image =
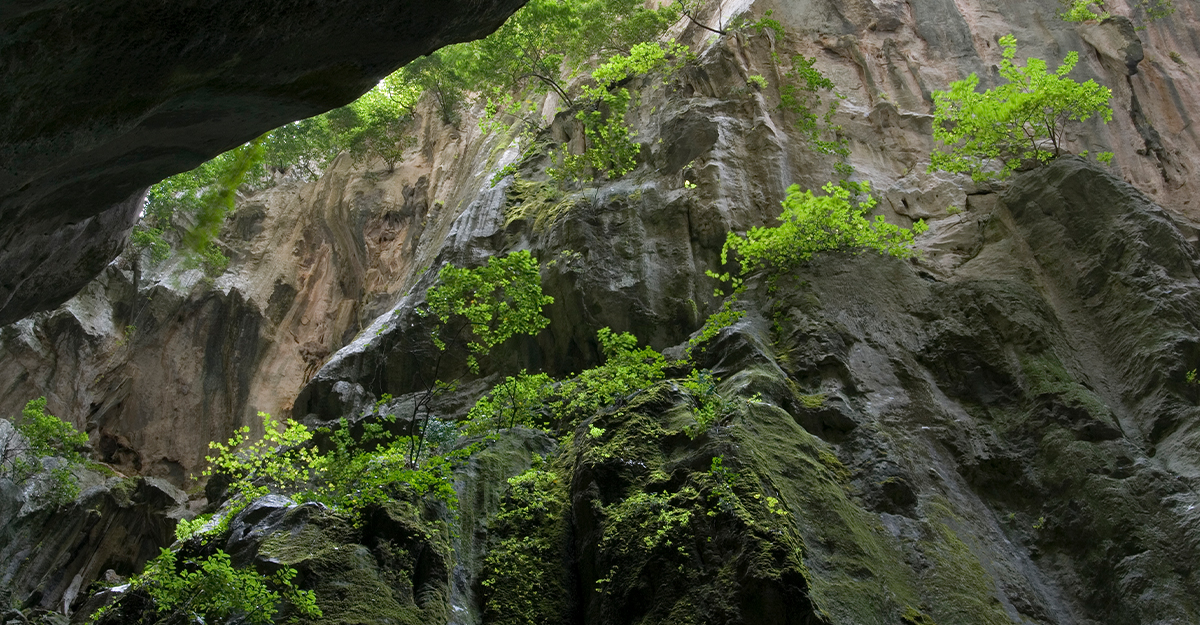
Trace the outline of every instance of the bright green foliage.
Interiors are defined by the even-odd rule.
[[[362,434],[356,439],[344,418],[337,429],[327,430],[333,447],[325,454],[309,444],[313,433],[302,424],[289,419],[284,429],[266,413],[259,412],[264,421],[265,437],[252,443],[248,442],[249,427],[240,428],[225,444],[213,442],[209,446],[218,453],[207,458],[210,465],[203,473],[209,477],[219,473],[231,477],[230,493],[245,503],[272,492],[290,496],[297,501],[318,501],[333,507],[356,510],[370,503],[379,503],[398,494],[393,489],[405,484],[418,496],[433,495],[454,508],[457,500],[449,481],[451,457],[427,457],[418,468],[409,457],[413,441],[406,437],[397,437],[385,429],[394,419],[361,423]],[[184,530],[189,535],[203,525],[194,523]],[[226,519],[234,513],[226,511]]]
[[[219,473],[231,477],[230,493],[240,495],[247,501],[267,494],[274,488],[284,490],[304,482],[309,478],[310,468],[317,456],[316,450],[305,444],[312,439],[312,433],[303,425],[290,419],[283,428],[265,412],[258,412],[259,417],[263,419],[264,437],[249,444],[249,426],[242,427],[224,444],[214,441],[208,445],[217,454],[205,457],[209,464],[203,473],[207,478]]]
[[[776,227],[753,227],[744,236],[730,232],[721,252],[722,264],[729,262],[731,253],[735,254],[740,266],[739,273],[708,274],[732,285],[735,291],[742,288],[747,277],[757,272],[765,272],[772,284],[777,276],[791,271],[821,251],[871,249],[883,254],[906,258],[917,254],[912,245],[914,236],[928,229],[923,221],[917,221],[910,230],[888,223],[881,214],[872,222],[865,217],[877,203],[869,194],[870,184],[844,182],[840,185],[825,184],[825,196],[815,196],[811,190],[801,191],[797,184],[789,187],[779,219],[782,223]]]
[[[717,516],[718,510],[731,512],[738,499],[734,489],[735,471],[725,466],[723,454],[712,458],[708,475],[711,485],[708,498],[710,502],[716,504],[716,509],[707,511],[707,516]]]
[[[617,554],[616,561],[606,576],[597,580],[597,592],[605,592],[605,585],[612,583],[628,572],[622,570],[621,560],[638,560],[630,555],[636,554],[646,556],[658,550],[671,551],[685,554],[692,538],[691,533],[687,531],[692,521],[692,512],[686,501],[696,497],[697,493],[691,486],[684,486],[677,494],[639,491],[627,498],[606,507],[605,512],[606,521],[601,542],[602,549],[611,554]]]
[[[262,138],[259,138],[229,153],[231,157],[225,160],[215,173],[215,179],[211,185],[201,190],[197,200],[198,206],[194,214],[195,224],[183,235],[182,242],[185,249],[194,252],[200,252],[215,239],[224,221],[226,214],[234,208],[237,189],[248,177],[253,169],[260,164],[263,156]]]
[[[3,451],[3,455],[0,459],[0,477],[7,477],[17,484],[21,484],[32,477],[42,469],[41,458],[58,457],[68,463],[51,469],[47,491],[41,495],[57,506],[72,502],[79,493],[79,485],[70,467],[84,463],[86,459],[79,450],[88,444],[87,434],[76,431],[75,426],[45,412],[46,402],[45,396],[27,402],[19,419],[13,420],[13,425],[24,441],[24,446],[16,445],[15,439]]]
[[[509,103],[508,111],[522,107],[510,94],[528,91],[535,93],[556,92],[568,106],[575,106],[566,86],[594,56],[626,52],[637,43],[651,40],[677,19],[676,11],[669,6],[656,10],[647,9],[640,0],[531,0],[488,38],[470,44],[476,57],[471,73],[484,96],[496,103]]]
[[[949,90],[933,93],[935,103],[934,138],[951,148],[949,152],[935,151],[931,156],[930,171],[941,170],[957,173],[969,173],[975,181],[1006,177],[1026,162],[1045,163],[1063,154],[1064,132],[1070,123],[1085,121],[1096,115],[1106,124],[1113,116],[1108,104],[1112,91],[1089,80],[1081,84],[1066,77],[1078,61],[1078,53],[1071,51],[1056,71],[1049,73],[1045,61],[1031,57],[1024,68],[1015,63],[1016,39],[1010,35],[1000,38],[1004,50],[999,74],[1007,83],[981,93],[976,91],[980,79],[973,73],[964,80],[951,83]],[[995,159],[1002,165],[999,171],[991,171],[986,168]]]
[[[693,337],[689,338],[687,352],[689,356],[693,350],[714,338],[725,328],[729,327],[745,316],[745,311],[733,309],[739,300],[735,294],[725,299],[720,309],[707,318],[699,333]]]
[[[334,141],[348,151],[357,163],[364,163],[376,157],[384,161],[390,172],[404,157],[404,152],[416,146],[416,138],[411,134],[412,111],[421,92],[410,82],[398,82],[394,75],[351,104],[326,114],[336,134]],[[426,59],[421,59],[410,65],[422,66]]]
[[[431,95],[444,124],[457,124],[459,118],[458,109],[465,97],[468,79],[464,74],[465,64],[469,63],[470,52],[462,46],[451,46],[415,60],[385,79],[384,86],[393,99],[400,101],[409,115],[424,92]]]
[[[378,504],[399,496],[397,486],[406,485],[418,497],[430,495],[445,502],[452,509],[457,508],[457,497],[451,485],[451,458],[439,456],[426,457],[417,467],[410,459],[411,437],[396,437],[384,428],[395,420],[387,417],[381,422],[362,422],[363,434],[356,439],[351,434],[349,424],[343,418],[338,428],[329,433],[334,447],[327,453],[316,456],[311,465],[311,486],[296,496],[296,500],[319,501],[332,507],[356,510],[370,504]]]
[[[464,339],[469,353],[467,364],[472,372],[479,372],[477,357],[486,354],[495,346],[518,334],[534,335],[550,323],[541,313],[542,307],[553,303],[553,298],[542,294],[539,263],[524,249],[501,257],[491,257],[484,266],[472,270],[447,264],[439,273],[439,284],[427,290],[426,297],[428,312],[436,317],[440,324],[434,335],[434,341],[439,350],[445,351],[449,342]],[[459,323],[451,324],[452,318]]]
[[[614,86],[632,76],[643,75],[662,70],[672,71],[687,58],[687,47],[672,41],[666,43],[646,42],[635,45],[627,55],[619,54],[610,58],[591,73],[597,85],[583,88],[582,100],[592,103],[591,107],[578,112],[576,118],[582,123],[587,146],[582,154],[570,154],[566,146],[561,147],[557,156],[561,166],[546,169],[549,176],[559,180],[580,180],[590,172],[595,176],[620,177],[634,169],[640,148],[635,140],[636,132],[631,129],[625,119],[632,96],[627,88]]]
[[[181,616],[189,622],[225,623],[236,617],[242,622],[257,624],[273,623],[280,602],[288,602],[295,613],[318,619],[322,614],[313,591],[299,590],[292,581],[297,573],[295,569],[285,568],[267,577],[252,569],[238,569],[233,567],[227,554],[219,550],[209,557],[190,558],[179,563],[177,554],[164,548],[159,556],[147,563],[145,571],[132,582],[133,588],[145,591],[153,601],[158,616],[165,622],[173,616]],[[101,611],[94,618],[103,616]]]
[[[1082,22],[1090,20],[1102,20],[1110,18],[1111,14],[1104,10],[1104,0],[1059,0],[1065,8],[1059,15],[1063,20],[1071,22]],[[1147,20],[1155,20],[1171,16],[1175,11],[1173,0],[1136,0],[1130,3],[1135,10],[1135,16],[1139,15]]]
[[[511,428],[518,425],[531,428],[545,428],[549,425],[537,410],[554,394],[554,380],[545,373],[529,374],[524,369],[515,377],[509,376],[480,399],[470,411],[464,429],[467,434],[481,434],[507,427]]]
[[[1102,20],[1107,19],[1112,16],[1108,12],[1103,10],[1103,2],[1096,0],[1072,0],[1070,6],[1059,15],[1063,20],[1071,22],[1081,22],[1091,20]]]
[[[724,399],[717,390],[718,379],[714,376],[711,370],[703,369],[694,369],[687,378],[683,379],[680,384],[691,396],[693,404],[693,415],[696,421],[696,426],[687,429],[687,433],[694,438],[707,431],[718,418],[732,409],[734,403]]]
[[[596,334],[606,360],[604,364],[581,372],[576,378],[562,382],[558,393],[563,399],[556,406],[564,415],[585,418],[598,409],[608,405],[634,392],[642,390],[663,379],[665,369],[669,363],[661,354],[649,346],[637,348],[637,337],[628,333],[617,334],[604,327]]]
[[[22,411],[22,417],[14,424],[18,432],[26,439],[27,445],[26,450],[37,457],[58,456],[72,462],[80,463],[85,460],[78,449],[87,445],[88,441],[87,435],[78,431],[70,424],[45,412],[46,402],[45,396],[27,402]]]
[[[569,590],[563,585],[567,576],[560,570],[567,531],[565,519],[569,506],[567,483],[558,471],[544,466],[535,458],[534,467],[518,476],[509,479],[501,510],[491,522],[488,533],[499,538],[485,557],[485,578],[482,583],[485,605],[485,623],[528,625],[563,622],[569,613]]]
[[[1164,18],[1174,14],[1175,8],[1173,4],[1173,0],[1137,0],[1135,7],[1141,9],[1144,13],[1146,19],[1153,20]]]
[[[135,250],[149,250],[151,263],[155,264],[163,261],[170,255],[170,245],[163,237],[164,229],[148,227],[140,222],[135,228],[131,236],[131,244]]]
[[[152,187],[147,197],[144,218],[135,232],[134,243],[140,247],[149,247],[152,251],[152,260],[165,258],[163,233],[173,225],[172,216],[178,212],[188,215],[193,225],[181,234],[181,247],[190,258],[192,267],[202,267],[210,277],[215,277],[224,271],[228,262],[215,241],[227,213],[234,208],[237,190],[242,184],[250,181],[260,167],[264,156],[264,136],[210,160],[194,170],[176,175]]]

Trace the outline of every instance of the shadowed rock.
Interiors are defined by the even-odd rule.
[[[280,125],[327,111],[352,101],[400,65],[443,46],[487,35],[523,3],[519,0],[428,2],[294,0],[225,3],[208,0],[180,3],[132,3],[116,0],[80,4],[58,0],[23,0],[0,7],[0,268],[0,326],[64,302],[95,276],[123,248],[140,209],[145,188]]]

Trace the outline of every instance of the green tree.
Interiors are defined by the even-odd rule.
[[[287,566],[270,575],[263,575],[251,568],[234,568],[227,554],[218,549],[211,556],[187,558],[181,561],[176,553],[164,548],[159,556],[148,562],[143,572],[131,582],[132,590],[146,593],[152,601],[157,619],[153,622],[171,622],[180,617],[186,622],[218,623],[245,622],[258,625],[273,623],[280,604],[286,602],[296,614],[318,619],[322,614],[313,591],[298,589],[293,581],[298,571]],[[107,606],[93,616],[93,622],[103,622],[113,606]]]
[[[517,103],[508,96],[515,93],[539,94],[554,90],[570,109],[576,103],[566,84],[596,57],[625,53],[636,44],[654,39],[678,18],[674,8],[649,9],[639,0],[532,0],[489,37],[471,44],[474,61],[471,67],[472,79],[484,96],[496,103]]]
[[[87,434],[75,430],[74,426],[46,412],[46,397],[40,397],[27,402],[20,417],[11,421],[20,438],[10,439],[0,454],[0,477],[5,477],[20,485],[42,470],[42,458],[57,457],[66,462],[50,471],[47,492],[41,494],[55,504],[64,504],[73,500],[79,493],[78,484],[71,467],[83,464],[86,460],[80,450],[88,444]]]
[[[548,325],[549,321],[542,313],[542,308],[555,300],[541,291],[540,264],[527,250],[520,250],[502,257],[492,256],[483,266],[471,269],[446,264],[439,272],[438,283],[426,291],[426,303],[420,314],[432,317],[437,322],[431,336],[438,353],[428,369],[415,371],[415,383],[425,390],[413,405],[411,421],[415,430],[414,444],[410,452],[409,464],[415,464],[420,457],[430,421],[429,406],[434,398],[456,386],[457,379],[448,382],[442,379],[449,354],[463,355],[468,372],[479,374],[479,358],[487,355],[491,349],[517,335],[535,335]]]
[[[479,399],[469,412],[464,429],[467,434],[483,434],[506,427],[510,428],[518,425],[534,428],[544,428],[549,424],[539,414],[539,410],[553,394],[555,381],[545,373],[530,374],[523,370],[516,376],[509,376],[502,382],[493,387],[486,395]]]
[[[745,281],[751,275],[760,272],[765,273],[771,285],[779,275],[792,271],[818,253],[827,251],[869,249],[885,254],[903,258],[913,256],[916,252],[912,246],[914,236],[925,231],[927,227],[923,221],[917,221],[910,230],[888,223],[881,214],[872,221],[865,217],[877,203],[870,193],[870,183],[843,182],[837,186],[831,183],[824,185],[825,196],[814,195],[811,190],[801,191],[798,185],[789,186],[777,227],[753,227],[744,235],[730,232],[720,254],[722,265],[734,259],[740,264],[739,272],[719,274],[709,271],[709,275],[733,287],[735,294],[743,289]],[[724,308],[720,319],[734,315]]]
[[[403,94],[402,99],[412,102],[407,108],[411,110],[421,95],[427,93],[433,98],[443,123],[457,125],[459,118],[458,107],[466,99],[465,91],[468,84],[467,72],[471,62],[469,49],[459,46],[451,46],[415,60],[399,70],[385,81],[385,87],[395,93]]]
[[[1011,34],[999,39],[1004,51],[999,73],[1006,83],[981,93],[977,91],[979,80],[975,74],[951,84],[948,91],[935,92],[934,138],[949,147],[949,151],[935,151],[931,156],[930,171],[941,170],[957,173],[969,173],[975,181],[1007,177],[1024,163],[1045,163],[1064,153],[1064,133],[1070,124],[1086,121],[1096,115],[1105,123],[1111,120],[1110,90],[1090,80],[1080,83],[1066,77],[1078,62],[1078,53],[1071,51],[1056,71],[1048,73],[1046,61],[1031,57],[1023,68],[1014,62],[1017,42]],[[989,170],[988,166],[998,159],[1002,165],[998,171]],[[1112,158],[1107,152],[1098,158],[1106,161]]]
[[[633,97],[628,88],[615,86],[632,76],[643,75],[665,69],[670,72],[687,58],[687,47],[671,41],[665,43],[647,42],[634,45],[628,53],[615,55],[595,69],[591,75],[596,84],[583,88],[581,100],[588,104],[575,115],[582,125],[585,137],[585,150],[580,154],[571,154],[565,145],[555,155],[560,165],[546,169],[549,176],[559,180],[579,180],[588,176],[617,178],[633,170],[641,147],[635,142],[636,132],[629,127],[625,117]]]

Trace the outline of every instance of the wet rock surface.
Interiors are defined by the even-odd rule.
[[[6,478],[0,478],[0,558],[5,563],[0,570],[0,596],[6,604],[26,609],[43,609],[63,615],[79,608],[91,594],[93,582],[107,574],[115,579],[125,578],[139,572],[146,561],[158,555],[161,548],[173,541],[175,523],[186,514],[187,495],[164,481],[150,477],[136,478],[106,477],[87,471],[78,471],[83,489],[75,500],[61,506],[38,500],[16,487]]]

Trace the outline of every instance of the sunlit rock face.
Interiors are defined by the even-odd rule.
[[[354,99],[399,65],[448,44],[487,35],[523,3],[519,0],[385,1],[296,0],[230,3],[207,0],[181,3],[83,2],[49,0],[8,3],[0,9],[0,269],[0,324],[10,323],[34,311],[56,307],[76,292],[121,251],[140,208],[142,190],[167,176],[185,170],[281,124],[327,111]]]

